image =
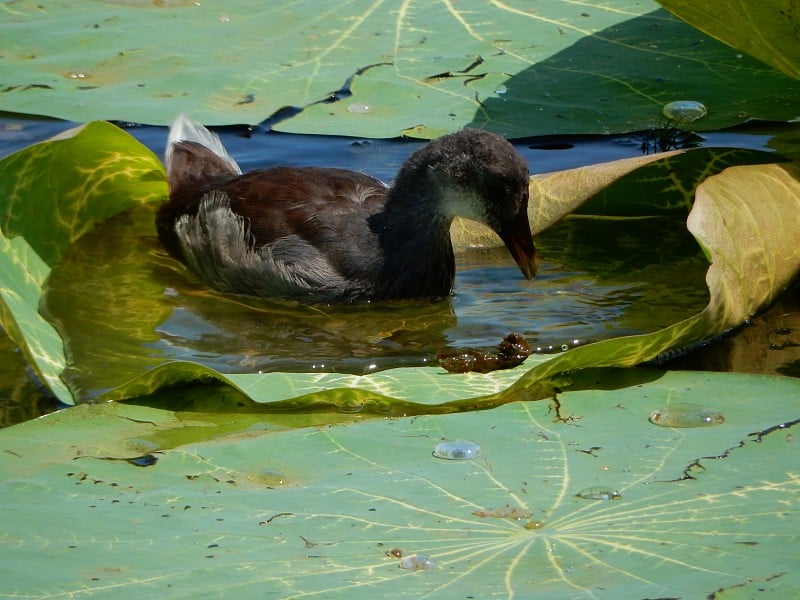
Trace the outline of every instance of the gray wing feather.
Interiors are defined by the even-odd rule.
[[[175,227],[184,257],[189,266],[209,285],[221,291],[266,296],[281,296],[334,298],[350,295],[349,283],[316,248],[298,236],[290,235],[268,245],[256,248],[247,220],[231,211],[229,195],[221,191],[212,191],[202,198],[196,215],[182,215],[177,221]]]

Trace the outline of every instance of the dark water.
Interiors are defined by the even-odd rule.
[[[549,352],[608,337],[659,329],[698,312],[706,304],[705,260],[681,221],[664,218],[633,222],[567,219],[539,236],[540,274],[533,283],[526,282],[504,249],[464,251],[457,256],[458,271],[454,296],[440,303],[412,302],[335,307],[219,295],[209,290],[161,250],[155,236],[150,209],[113,218],[79,240],[52,273],[43,310],[62,330],[72,364],[65,375],[87,398],[166,360],[192,360],[226,372],[293,371],[337,371],[361,373],[397,366],[432,364],[436,352],[447,347],[494,347],[509,331],[524,334],[538,351]],[[221,131],[224,143],[245,170],[278,164],[336,166],[363,171],[390,181],[402,162],[421,142],[402,140],[378,140],[258,133],[245,138],[243,128],[229,128]],[[641,155],[641,136],[596,136],[523,140],[515,144],[536,173]],[[71,126],[63,122],[0,118],[0,154],[14,151]],[[768,149],[774,133],[754,127],[743,131],[706,134],[702,145]],[[130,127],[128,131],[160,154],[167,133],[164,128]],[[37,395],[19,382],[25,378],[17,361],[5,375],[10,389]]]

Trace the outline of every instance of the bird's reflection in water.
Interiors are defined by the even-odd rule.
[[[337,372],[361,374],[392,367],[435,364],[435,355],[446,343],[445,332],[456,325],[456,316],[450,301],[402,301],[340,305],[307,305],[293,301],[226,295],[198,287],[194,290],[168,291],[164,298],[172,304],[171,315],[156,327],[163,341],[171,343],[177,358],[203,362],[220,370],[258,372],[276,371]]]
[[[89,398],[169,361],[183,360],[208,366],[225,373],[292,372],[336,372],[362,374],[394,367],[436,365],[436,354],[450,343],[457,321],[452,297],[435,303],[428,300],[332,305],[308,305],[296,301],[231,295],[211,291],[181,264],[163,251],[152,229],[152,208],[143,207],[110,219],[75,242],[50,275],[41,312],[55,325],[65,343],[69,364],[63,375],[77,393]]]

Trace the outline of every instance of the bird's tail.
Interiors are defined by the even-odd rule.
[[[171,122],[165,152],[165,163],[169,185],[172,191],[187,183],[207,181],[220,176],[241,174],[241,170],[237,163],[227,152],[218,136],[210,131],[200,123],[181,113]]]

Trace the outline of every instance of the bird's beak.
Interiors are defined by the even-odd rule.
[[[526,210],[521,210],[514,220],[506,223],[498,234],[517,263],[521,271],[529,281],[537,274],[537,261],[534,243]]]

